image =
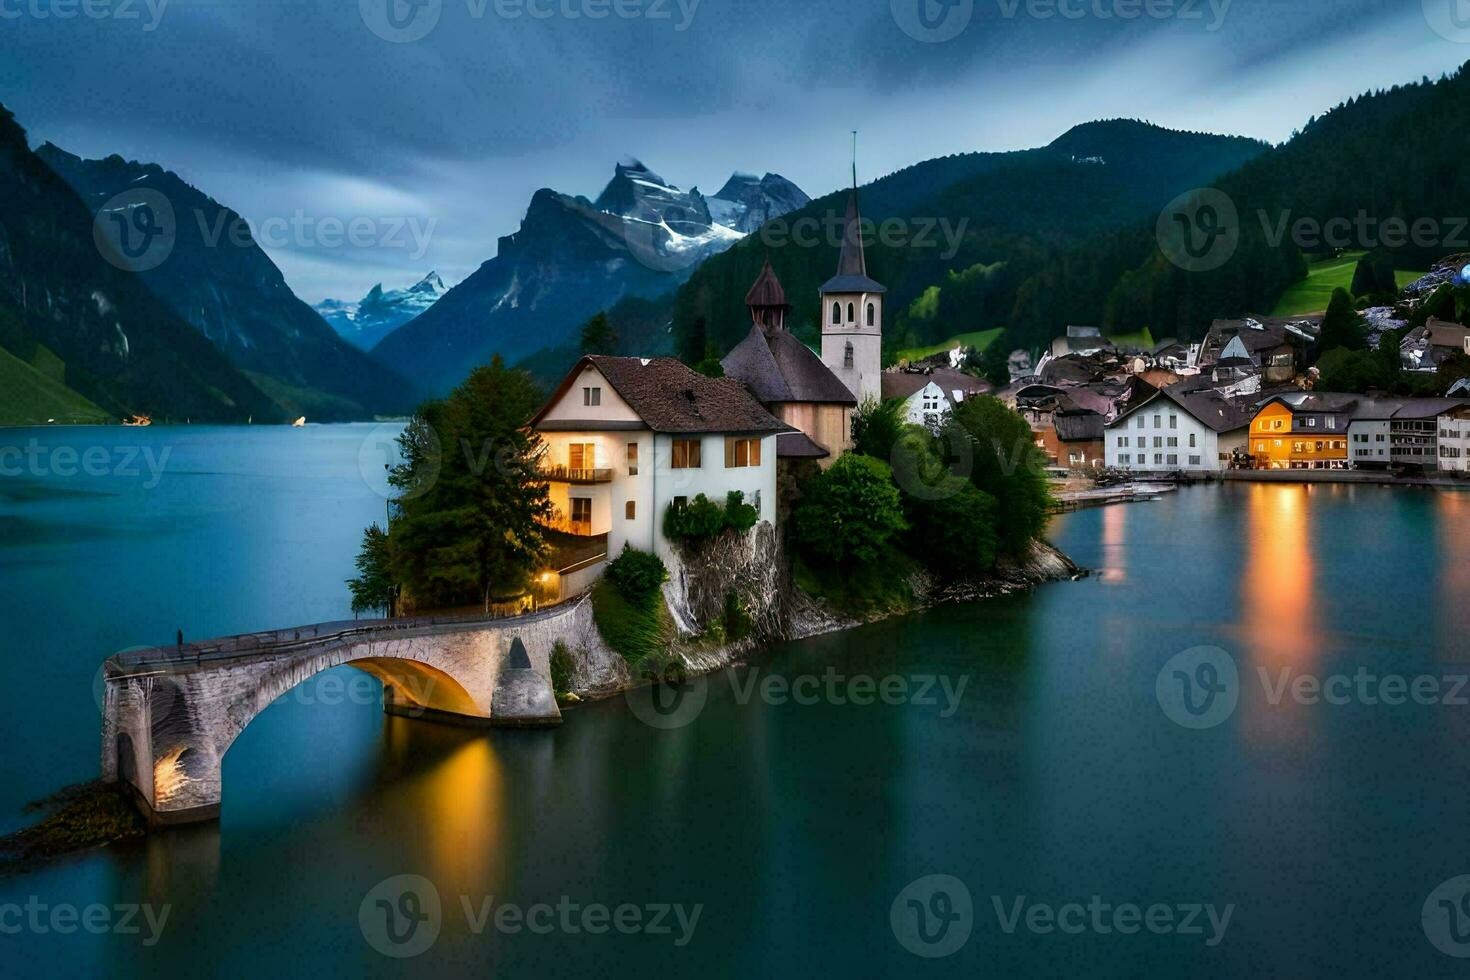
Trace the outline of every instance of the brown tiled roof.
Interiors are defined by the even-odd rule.
[[[648,359],[587,355],[578,362],[530,425],[536,426],[548,409],[570,389],[587,364],[592,364],[651,430],[667,433],[785,433],[793,430],[764,409],[738,381],[730,378],[710,378],[695,371],[674,358],[664,357]]]
[[[1470,336],[1470,329],[1459,324],[1431,317],[1426,324],[1424,332],[1432,346],[1450,348],[1462,351],[1466,336]]]
[[[788,331],[781,329],[764,330],[758,325],[752,327],[747,337],[721,361],[726,377],[741,381],[761,403],[806,402],[856,406],[857,402],[853,394],[811,350]]]

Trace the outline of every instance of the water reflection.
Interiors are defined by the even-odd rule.
[[[1103,508],[1102,521],[1102,550],[1104,562],[1100,577],[1105,584],[1123,584],[1127,579],[1127,516],[1134,508],[1127,506],[1116,505]]]
[[[1470,615],[1467,611],[1465,597],[1470,595],[1470,492],[1441,492],[1436,497],[1438,560],[1435,569],[1437,593],[1436,647],[1442,660],[1464,661],[1467,657],[1466,633],[1470,623]]]

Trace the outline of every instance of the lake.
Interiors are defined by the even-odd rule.
[[[222,820],[62,861],[0,884],[0,959],[10,976],[307,974],[512,975],[1061,975],[1449,975],[1462,965],[1435,947],[1460,942],[1459,876],[1470,872],[1463,834],[1470,803],[1470,688],[1470,495],[1366,486],[1236,485],[1188,488],[1151,502],[1062,515],[1051,538],[1094,576],[1021,595],[940,609],[775,648],[754,667],[700,681],[671,716],[629,697],[577,707],[554,732],[475,731],[383,715],[374,682],[347,667],[320,675],[262,713],[225,756]],[[341,618],[362,527],[383,517],[383,444],[392,427],[237,428],[0,430],[0,590],[10,694],[0,724],[0,822],[20,827],[22,805],[98,771],[97,666],[119,648]],[[92,930],[53,911],[102,905]],[[1421,921],[1447,894],[1453,929]]]

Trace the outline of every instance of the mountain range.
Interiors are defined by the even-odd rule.
[[[322,420],[348,420],[409,411],[415,403],[414,391],[401,376],[341,339],[314,310],[297,298],[240,215],[159,165],[127,161],[116,155],[99,160],[84,160],[47,142],[35,155],[73,188],[89,211],[98,212],[118,201],[153,201],[173,212],[172,248],[160,262],[135,269],[140,281],[177,315],[209,339],[247,378],[291,416],[303,415]]]
[[[512,361],[572,341],[586,318],[627,298],[654,298],[672,291],[704,260],[741,240],[747,230],[810,200],[798,187],[776,174],[755,177],[736,173],[717,196],[707,199],[695,188],[685,192],[636,160],[617,164],[613,177],[595,201],[543,189],[534,195],[518,232],[500,239],[497,254],[423,313],[373,347],[373,355],[419,381],[431,392],[443,393],[497,352]]]
[[[326,299],[312,308],[345,340],[360,350],[368,351],[397,328],[425,311],[448,291],[437,272],[431,272],[415,284],[404,289],[384,290],[381,283],[376,284],[362,299],[354,303],[335,299]]]
[[[283,408],[232,365],[222,351],[149,289],[143,280],[97,242],[93,209],[29,147],[25,132],[6,108],[0,105],[0,345],[7,384],[0,391],[0,415],[13,422],[149,414],[162,419],[227,422],[283,420]]]
[[[961,333],[1005,325],[1030,274],[1067,246],[1132,225],[1159,210],[1180,192],[1205,184],[1267,151],[1267,144],[1245,138],[1175,131],[1133,120],[1114,120],[1078,125],[1044,147],[1012,152],[962,154],[919,163],[862,186],[859,194],[864,220],[898,229],[898,235],[870,235],[866,250],[870,274],[889,287],[884,341],[892,348],[937,342]],[[840,240],[830,234],[803,241],[796,234],[776,236],[762,232],[704,263],[677,292],[671,312],[676,350],[690,362],[729,350],[750,328],[742,298],[769,255],[794,307],[788,322],[798,335],[815,341],[819,323],[818,288],[835,270]],[[819,198],[784,217],[790,229],[805,221],[827,229],[844,212],[846,190]],[[1101,260],[1094,270],[1104,276],[1122,273]]]

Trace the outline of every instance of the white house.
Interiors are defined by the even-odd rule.
[[[926,370],[890,370],[882,373],[881,390],[883,400],[903,399],[906,421],[911,424],[927,426],[937,424],[944,414],[951,411],[968,397],[989,394],[993,389],[987,381],[947,368],[934,368]]]
[[[1210,390],[1180,391],[1172,385],[1136,402],[1105,427],[1104,454],[1107,467],[1142,473],[1207,472],[1227,469],[1235,452],[1245,450],[1252,407],[1231,401]]]
[[[542,464],[555,510],[552,527],[582,537],[606,536],[607,554],[615,559],[625,544],[669,558],[672,549],[662,532],[663,515],[670,506],[681,506],[701,493],[723,505],[730,491],[741,491],[763,520],[775,524],[777,436],[796,431],[770,414],[741,384],[729,378],[711,379],[670,358],[583,356],[530,424],[547,445]]]
[[[1447,411],[1438,417],[1438,464],[1441,471],[1456,473],[1470,472],[1470,406],[1461,406]]]

